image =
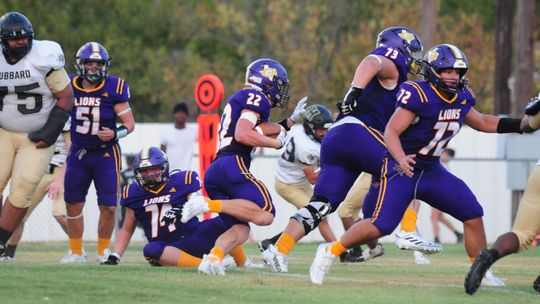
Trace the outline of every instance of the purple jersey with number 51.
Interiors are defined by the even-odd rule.
[[[84,89],[82,85],[82,79],[76,75],[70,75],[75,100],[73,108],[71,112],[71,139],[74,145],[80,148],[96,148],[100,147],[111,146],[117,143],[117,139],[105,142],[99,139],[97,135],[98,131],[105,127],[113,130],[116,129],[116,122],[117,116],[114,110],[114,106],[119,103],[128,102],[130,97],[128,84],[124,79],[114,76],[109,76],[94,89]]]

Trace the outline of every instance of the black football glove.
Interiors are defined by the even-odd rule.
[[[116,253],[112,253],[114,254],[109,255],[108,260],[100,264],[103,265],[118,265],[120,261],[120,256]]]
[[[532,116],[536,115],[539,112],[540,108],[540,92],[539,95],[531,99],[531,102],[526,106],[525,110],[525,114]]]
[[[351,87],[345,96],[343,101],[337,102],[337,106],[339,111],[344,115],[347,115],[355,111],[358,106],[358,104],[357,97],[361,96],[363,92],[363,89],[358,88],[354,87]]]
[[[166,212],[161,219],[161,222],[165,225],[173,224],[177,217],[180,217],[182,213],[182,208],[176,207],[174,207]]]

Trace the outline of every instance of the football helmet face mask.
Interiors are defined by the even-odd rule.
[[[156,147],[150,147],[142,150],[135,158],[134,165],[134,169],[136,181],[139,187],[142,188],[157,189],[167,182],[169,178],[169,165],[167,157],[163,151]],[[160,169],[154,174],[155,169]]]
[[[249,65],[246,70],[245,85],[262,91],[271,100],[273,107],[285,108],[290,97],[288,94],[289,82],[287,72],[283,66],[278,62],[272,59],[266,58],[256,60]]]
[[[75,56],[76,62],[75,66],[77,70],[77,74],[82,78],[92,83],[98,83],[105,79],[108,75],[108,71],[110,64],[110,58],[108,53],[106,49],[100,44],[96,42],[88,42],[79,48]],[[84,64],[92,61],[101,63],[102,65],[101,69],[95,70],[86,68]]]
[[[413,31],[404,27],[391,27],[380,32],[377,38],[376,47],[388,47],[396,49],[404,56],[408,71],[413,74],[418,74],[422,67],[421,63],[423,46],[419,36]]]
[[[5,55],[10,61],[17,62],[27,54],[29,53],[32,47],[34,32],[31,24],[28,18],[17,12],[9,12],[0,17],[0,43],[2,46],[2,50]],[[10,47],[8,41],[11,39],[17,39],[24,38],[28,38],[28,43],[23,46]]]
[[[429,82],[439,89],[449,93],[454,94],[465,86],[467,82],[465,75],[468,69],[468,62],[466,56],[460,49],[453,45],[449,44],[439,44],[430,49],[426,54],[424,58],[423,75],[425,80]],[[458,81],[453,83],[450,81],[441,77],[441,72],[448,69],[456,69],[459,73],[459,77]]]
[[[313,140],[320,143],[322,140],[322,136],[318,135],[317,132],[318,129],[328,130],[333,123],[333,116],[330,110],[324,106],[319,104],[314,104],[307,107],[303,115],[303,124],[304,132]]]

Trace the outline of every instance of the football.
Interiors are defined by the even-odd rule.
[[[268,137],[275,138],[279,135],[282,127],[278,123],[272,122],[265,122],[258,124],[255,128],[255,130],[260,134]]]

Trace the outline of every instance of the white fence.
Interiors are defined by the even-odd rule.
[[[492,134],[482,134],[465,127],[452,141],[449,146],[456,150],[458,159],[451,164],[451,170],[469,185],[484,208],[485,214],[484,220],[488,242],[493,242],[497,236],[509,230],[511,226],[511,189],[507,189],[507,162],[495,159],[501,152],[501,141],[505,137]],[[276,207],[277,212],[275,221],[271,226],[263,227],[254,226],[252,230],[252,240],[258,240],[271,236],[283,230],[296,208],[286,202],[274,191],[274,177],[278,152],[271,149],[264,149],[265,157],[255,157],[251,169],[254,175],[265,183],[270,191]],[[63,241],[67,238],[51,215],[51,202],[47,197],[36,209],[28,220],[22,241]],[[123,154],[132,154],[147,146],[159,146],[159,135],[169,124],[139,123],[134,133],[121,140]],[[97,226],[98,212],[95,191],[92,186],[89,193],[84,211],[85,225],[84,240],[97,240]],[[430,206],[423,204],[419,213],[418,222],[419,231],[428,239],[433,239],[430,217]],[[331,214],[330,223],[338,237],[344,232],[341,223],[336,214]],[[540,141],[538,136],[527,135],[529,139],[522,149],[534,149]],[[441,232],[441,242],[454,242],[455,236],[443,226]],[[321,241],[323,237],[316,231],[305,237],[303,241]],[[198,159],[194,158],[192,162],[192,170],[198,171]],[[135,240],[143,240],[143,234],[141,230],[134,235]],[[493,158],[493,161],[475,161],[474,158]],[[457,221],[452,219],[458,229],[462,230],[461,224]],[[395,237],[389,236],[381,241],[391,241]]]

